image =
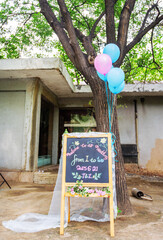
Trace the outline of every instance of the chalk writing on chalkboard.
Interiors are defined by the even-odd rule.
[[[75,182],[78,180],[83,180],[83,182],[88,183],[107,183],[109,182],[108,165],[108,138],[106,137],[94,137],[78,138],[74,138],[68,137],[67,140],[66,163],[66,182]]]

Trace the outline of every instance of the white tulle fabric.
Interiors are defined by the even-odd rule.
[[[54,189],[53,195],[48,215],[39,214],[35,213],[27,213],[20,216],[14,220],[4,221],[2,222],[3,226],[13,231],[18,232],[28,232],[26,233],[38,232],[47,229],[60,227],[60,215],[61,201],[62,171],[62,164],[63,148],[62,150],[58,175],[56,185]],[[88,220],[96,221],[101,222],[109,221],[109,203],[108,199],[98,198],[91,198],[71,198],[71,215],[70,217],[71,221],[77,221],[82,222]],[[116,188],[115,187],[115,167],[114,154],[112,154],[113,162],[112,166],[113,174],[113,193],[114,197],[113,201],[114,207],[114,218],[116,218],[117,214]],[[97,136],[103,133],[95,132],[90,133],[70,133],[67,135],[72,136],[80,137],[85,136]],[[65,223],[64,227],[66,227],[68,218],[68,211],[67,200],[66,198],[65,207]]]

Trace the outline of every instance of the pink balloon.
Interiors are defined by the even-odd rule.
[[[105,54],[101,54],[99,55],[95,58],[94,65],[96,70],[100,73],[104,75],[108,73],[112,66],[112,61],[109,55]]]

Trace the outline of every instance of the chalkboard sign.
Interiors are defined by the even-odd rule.
[[[82,135],[73,134],[64,134],[63,149],[62,181],[61,205],[61,209],[60,234],[64,234],[64,225],[65,201],[65,197],[68,197],[68,222],[70,222],[70,197],[74,197],[77,195],[67,192],[66,188],[75,185],[77,180],[83,180],[83,186],[88,187],[109,187],[110,192],[109,197],[110,231],[112,238],[114,235],[114,223],[113,200],[113,194],[112,171],[111,144],[111,133],[97,133],[93,135],[88,133],[87,135],[86,133]],[[97,193],[95,193],[88,197],[102,197],[106,198],[108,195],[99,196]]]
[[[109,181],[108,166],[108,138],[106,137],[88,137],[80,138],[68,137],[67,139],[66,162],[66,182],[75,182],[78,180],[82,180],[83,182],[90,183],[108,183]]]

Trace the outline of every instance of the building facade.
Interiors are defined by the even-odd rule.
[[[163,83],[147,84],[138,83],[133,85],[128,85],[124,90],[119,101],[121,107],[118,109],[119,117],[119,123],[121,142],[123,148],[123,144],[132,144],[136,146],[137,150],[137,161],[139,166],[146,168],[150,171],[162,171],[163,167],[163,126],[162,122],[163,114]]]
[[[63,64],[59,59],[53,58],[47,59],[30,59],[0,60],[0,135],[1,139],[0,144],[0,168],[1,172],[12,172],[19,175],[20,180],[27,181],[27,173],[31,175],[31,182],[33,177],[33,172],[43,165],[57,165],[59,162],[62,135],[65,130],[79,132],[93,130],[96,126],[95,118],[92,104],[92,94],[89,86],[84,85],[79,88],[74,85]],[[118,102],[118,113],[121,143],[126,162],[133,162],[150,170],[163,170],[163,126],[162,122],[163,116],[163,84],[150,84],[144,85],[140,83],[126,86]]]

